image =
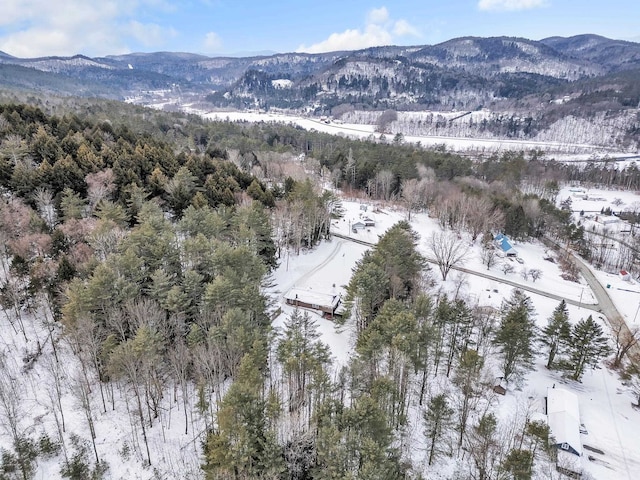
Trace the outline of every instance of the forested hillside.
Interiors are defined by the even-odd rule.
[[[497,418],[489,365],[499,368],[504,379],[516,385],[531,367],[536,341],[555,345],[548,366],[563,369],[571,355],[584,355],[581,369],[570,372],[577,380],[607,349],[591,354],[569,344],[582,332],[562,330],[562,344],[553,343],[557,332],[537,332],[530,298],[517,289],[499,312],[478,308],[469,300],[437,291],[438,279],[417,249],[418,238],[408,222],[397,223],[357,262],[348,286],[343,327],[354,329],[355,354],[346,365],[335,365],[311,318],[300,310],[290,315],[278,336],[271,325],[278,312],[268,290],[270,274],[287,255],[307,253],[331,234],[331,222],[341,216],[340,198],[328,186],[395,204],[411,213],[425,210],[453,235],[431,239],[435,257],[437,244],[456,246],[463,234],[473,243],[485,237],[486,265],[496,261],[484,233],[501,230],[517,239],[549,237],[588,251],[580,225],[569,224],[569,212],[555,207],[559,181],[572,179],[634,185],[640,181],[636,167],[618,171],[598,167],[582,170],[546,159],[538,152],[511,154],[475,161],[439,149],[347,139],[271,124],[208,123],[199,119],[100,102],[76,111],[53,100],[40,108],[22,103],[0,104],[0,262],[0,304],[3,310],[0,373],[1,478],[32,478],[46,471],[53,478],[126,478],[122,465],[137,465],[139,478],[282,479],[379,479],[430,478],[448,468],[452,478],[551,478],[555,473],[546,427],[530,418],[524,408],[509,419]],[[124,437],[104,440],[114,416],[127,428]],[[439,259],[443,281],[447,264]],[[567,260],[567,276],[576,271]],[[580,328],[592,335],[590,323]]]

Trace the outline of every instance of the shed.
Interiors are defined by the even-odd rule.
[[[315,291],[310,289],[292,288],[284,297],[287,304],[293,306],[315,310],[322,312],[323,316],[333,319],[336,315],[340,315],[339,307],[341,303],[341,295],[337,293],[328,293]]]
[[[625,281],[630,281],[631,279],[631,275],[625,270],[620,270],[619,273],[621,279]]]
[[[365,223],[361,222],[357,222],[353,224],[352,224],[351,228],[353,232],[353,233],[357,233],[360,230],[362,230],[366,228],[366,227]]]
[[[501,395],[506,395],[507,388],[507,384],[503,377],[497,377],[494,382],[493,391]]]
[[[573,454],[581,457],[583,452],[580,434],[580,421],[578,397],[573,393],[561,388],[547,388],[547,402],[546,400],[548,422],[551,433],[554,439],[556,448],[565,452]]]

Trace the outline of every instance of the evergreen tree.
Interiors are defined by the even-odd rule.
[[[462,446],[467,427],[468,420],[471,412],[476,409],[480,393],[488,386],[483,384],[482,371],[484,364],[484,358],[478,354],[475,350],[466,350],[461,357],[453,379],[453,384],[458,388],[457,403],[457,428],[459,433],[458,440],[458,446]]]
[[[509,478],[513,480],[531,480],[532,476],[532,467],[533,456],[531,451],[522,449],[513,449],[508,452],[502,464],[502,470],[509,474]]]
[[[469,447],[471,465],[473,469],[473,478],[477,480],[489,480],[495,478],[496,471],[498,466],[498,457],[501,451],[500,439],[497,436],[497,420],[493,413],[483,414],[477,425],[473,427],[470,435],[468,449]]]
[[[509,300],[503,302],[501,323],[495,335],[494,342],[498,347],[502,356],[502,375],[507,382],[513,375],[519,376],[526,370],[531,368],[533,363],[533,343],[536,333],[536,329],[533,317],[533,309],[530,298],[525,295],[521,290],[516,289]]]
[[[438,455],[444,451],[440,446],[443,440],[444,435],[451,424],[452,416],[454,412],[452,408],[449,407],[447,399],[444,394],[440,394],[431,398],[427,407],[423,414],[423,418],[426,428],[425,435],[429,443],[429,447],[428,464],[431,465]]]
[[[608,340],[603,333],[602,327],[596,323],[590,315],[586,320],[582,320],[574,326],[571,333],[570,348],[570,364],[571,378],[577,381],[579,381],[587,367],[598,368],[598,362],[609,354],[611,350],[608,344]]]
[[[275,437],[273,412],[277,411],[271,404],[276,400],[269,397],[265,398],[263,392],[264,379],[262,370],[266,361],[264,349],[258,346],[253,352],[243,357],[237,377],[230,387],[224,398],[217,414],[218,428],[210,432],[205,442],[205,464],[203,468],[208,479],[238,479],[277,478],[284,470],[284,463],[281,450],[278,446]]]
[[[558,306],[554,310],[548,321],[547,325],[542,331],[541,340],[543,344],[547,345],[549,349],[548,358],[546,368],[552,368],[554,360],[560,349],[568,345],[571,334],[571,326],[568,319],[568,311],[565,300],[562,300]]]
[[[323,380],[326,375],[325,369],[330,363],[330,355],[329,348],[319,340],[320,335],[317,330],[317,325],[307,312],[302,313],[296,309],[285,323],[284,337],[279,342],[277,348],[277,357],[283,369],[289,394],[288,399],[288,405],[289,411],[296,411],[308,405],[310,413],[312,409],[312,394],[314,387],[318,387],[323,384]]]

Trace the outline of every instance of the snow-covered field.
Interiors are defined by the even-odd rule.
[[[586,372],[581,383],[568,380],[559,373],[545,369],[544,353],[542,350],[536,362],[536,370],[527,376],[521,388],[509,392],[499,400],[498,417],[506,419],[511,418],[523,409],[543,413],[546,390],[553,385],[570,390],[579,397],[581,420],[588,433],[582,435],[582,443],[605,452],[601,455],[588,450],[581,459],[584,470],[599,480],[635,479],[640,465],[640,450],[637,446],[637,431],[640,427],[640,413],[631,407],[632,396],[616,375],[605,368]],[[587,284],[567,282],[561,279],[557,264],[543,260],[545,249],[541,244],[533,243],[514,244],[525,264],[515,263],[516,272],[505,275],[497,264],[488,272],[479,255],[480,249],[478,241],[472,248],[465,268],[480,273],[489,273],[496,278],[491,280],[471,274],[453,272],[445,283],[441,283],[439,271],[433,266],[433,276],[436,281],[435,291],[454,292],[461,283],[459,293],[479,305],[499,308],[503,299],[509,297],[514,287],[504,284],[500,280],[508,280],[582,303],[568,306],[571,324],[591,315],[607,329],[607,324],[600,319],[598,313],[585,307],[596,302]],[[307,288],[325,292],[348,283],[351,269],[367,247],[363,245],[334,237],[316,249],[296,257],[285,258],[273,277],[282,296],[290,287]],[[344,219],[334,221],[333,231],[373,244],[391,225],[406,218],[405,211],[391,207],[345,200],[343,206],[346,213]],[[331,322],[312,312],[318,324],[324,342],[330,346],[337,364],[342,366],[353,352],[353,332],[348,326],[337,331]],[[410,224],[420,237],[419,249],[424,255],[429,256],[426,240],[431,232],[439,228],[435,221],[424,214],[413,214]],[[533,299],[538,327],[544,327],[553,310],[559,302],[541,295],[525,292]],[[637,301],[631,305],[626,297],[618,295],[621,291],[611,288],[612,298],[625,317],[639,306]],[[539,281],[524,280],[518,270],[525,267],[539,269],[543,272]],[[353,233],[350,226],[366,217],[375,221],[376,226]],[[283,313],[275,323],[280,326],[292,308],[283,304]],[[600,272],[599,277],[603,284],[617,281]],[[421,430],[417,428],[415,442],[420,443]],[[640,302],[640,285],[635,298]]]
[[[581,160],[586,155],[603,155],[616,156],[629,155],[629,152],[619,152],[613,151],[585,143],[579,143],[548,141],[466,138],[450,136],[435,136],[404,135],[404,141],[429,146],[443,145],[452,150],[462,152],[469,151],[480,152],[484,151],[491,152],[518,150],[542,150],[550,153],[563,152],[563,158],[570,159],[576,154]],[[371,124],[339,123],[334,122],[326,123],[312,117],[303,117],[289,114],[268,112],[236,111],[215,111],[207,112],[187,107],[183,107],[186,112],[200,115],[208,119],[222,121],[273,122],[297,125],[305,129],[355,138],[380,138],[380,134],[375,133],[375,125]],[[385,136],[386,141],[392,141],[394,134],[404,132],[395,132]]]

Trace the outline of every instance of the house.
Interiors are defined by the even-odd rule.
[[[518,257],[518,252],[514,249],[509,241],[508,237],[505,235],[500,233],[494,237],[494,242],[498,248],[502,250],[507,257]]]
[[[363,221],[366,227],[374,227],[375,225],[375,221],[372,219],[368,217],[364,217]]]
[[[362,211],[366,212],[368,208],[367,205],[363,204],[362,203],[359,207],[361,211]]]
[[[561,388],[557,388],[553,387],[547,389],[546,407],[548,424],[558,453],[556,466],[559,471],[575,478],[581,476],[581,458],[583,450],[580,434],[581,429],[578,397],[570,391]]]
[[[598,215],[595,217],[595,221],[603,225],[611,225],[616,224],[620,222],[620,220],[618,217],[609,215]]]
[[[357,222],[353,224],[352,224],[351,228],[353,233],[357,233],[360,230],[362,230],[366,228],[366,227],[365,223],[361,222]]]
[[[332,319],[336,316],[340,316],[341,312],[340,308],[341,304],[341,295],[337,293],[330,293],[320,292],[309,289],[292,288],[284,297],[287,304],[293,306],[315,310],[321,312],[324,317]]]
[[[582,445],[580,435],[579,405],[577,396],[573,393],[561,388],[548,388],[547,391],[546,409],[550,431],[554,438],[556,447],[562,450],[578,456],[582,456]]]

